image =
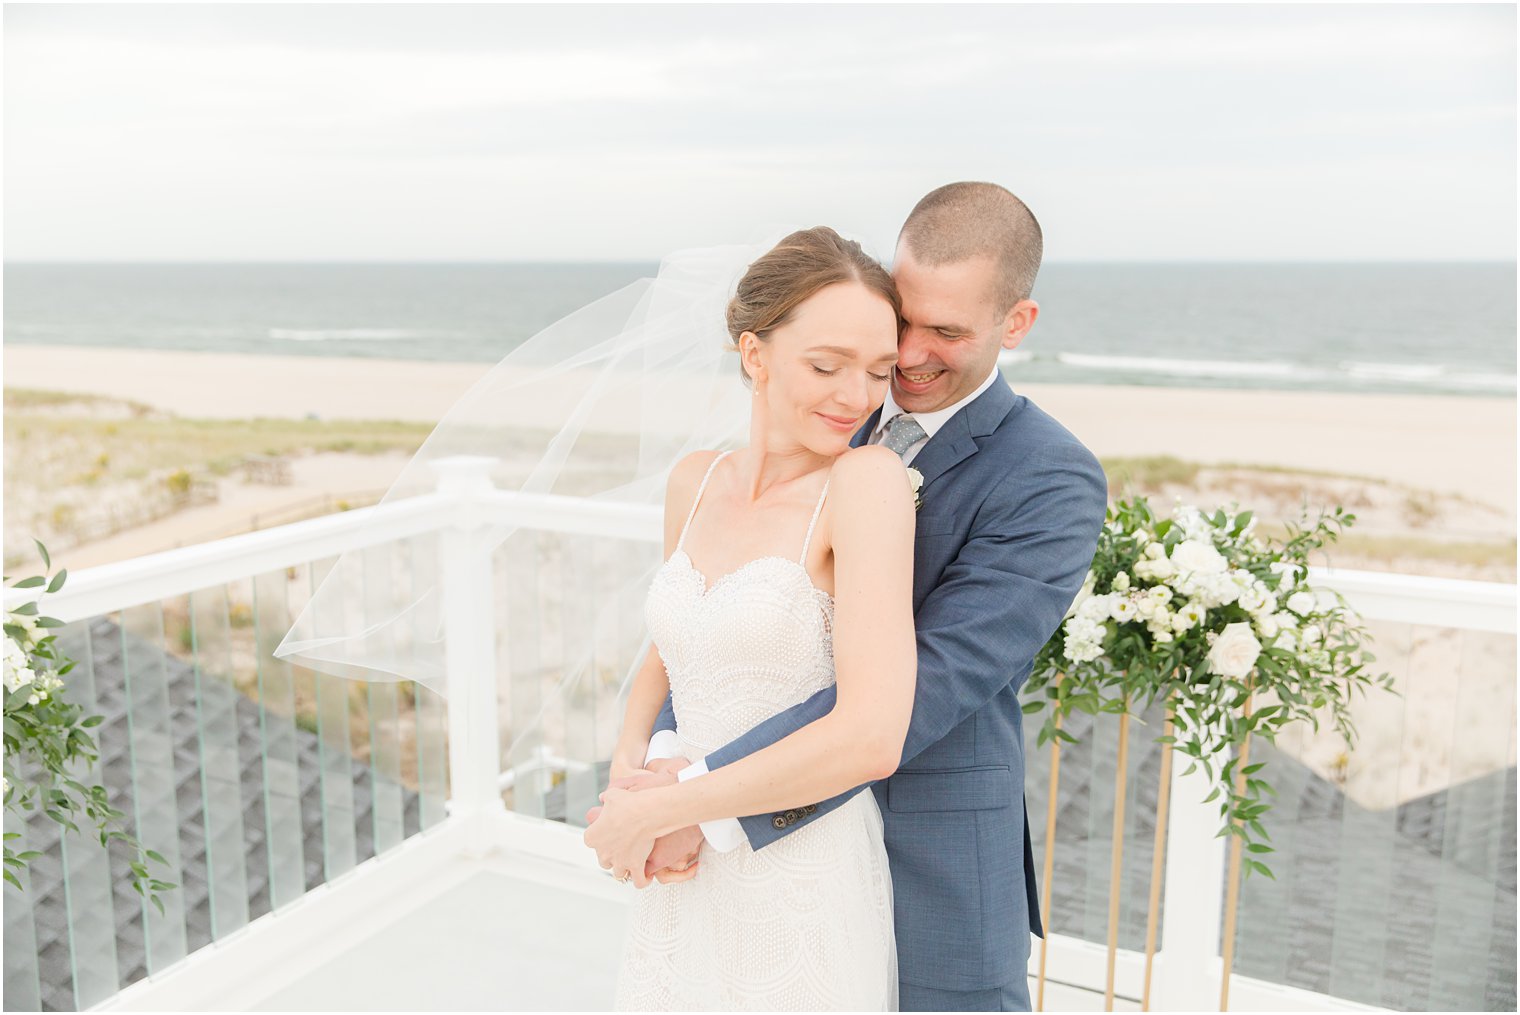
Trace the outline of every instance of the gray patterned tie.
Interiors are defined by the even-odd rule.
[[[916,419],[906,414],[899,414],[888,422],[880,443],[902,456],[915,444],[926,436],[926,432]]]

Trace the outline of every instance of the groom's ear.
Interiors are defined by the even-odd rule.
[[[1016,303],[1006,314],[1002,322],[1000,343],[1002,348],[1011,350],[1016,348],[1034,325],[1039,313],[1039,306],[1033,299],[1024,299]]]

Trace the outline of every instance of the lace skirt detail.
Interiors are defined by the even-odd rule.
[[[879,810],[870,790],[757,852],[745,843],[724,854],[703,846],[700,873],[690,881],[669,885],[654,884],[638,893],[629,922],[616,998],[617,1010],[897,1010],[897,974],[890,878]]]

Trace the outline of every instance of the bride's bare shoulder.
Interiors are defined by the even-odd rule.
[[[684,492],[689,500],[701,482],[708,469],[721,452],[714,450],[698,450],[683,457],[672,469],[667,482],[667,495],[676,495]]]
[[[833,467],[830,481],[832,486],[843,484],[852,489],[895,489],[903,483],[906,472],[902,460],[897,453],[882,445],[864,445],[844,452]]]

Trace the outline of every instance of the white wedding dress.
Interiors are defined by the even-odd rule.
[[[644,888],[633,903],[615,1003],[620,1010],[896,1010],[897,977],[890,880],[879,809],[872,792],[866,791],[756,852],[746,842],[724,853],[703,845],[698,875],[686,882]],[[819,499],[799,558],[759,557],[709,585],[681,548],[708,482],[723,453],[709,466],[672,556],[655,575],[645,606],[650,632],[668,671],[680,741],[686,758],[697,759],[833,682],[832,598],[814,586],[803,564],[828,484]]]

